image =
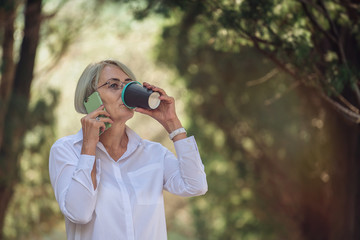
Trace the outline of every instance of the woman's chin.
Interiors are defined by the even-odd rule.
[[[120,118],[123,120],[125,120],[123,119],[127,120],[131,119],[134,115],[134,110],[132,109],[128,109],[128,107],[126,111],[127,112],[123,111]]]
[[[116,113],[111,114],[111,117],[114,122],[125,122],[130,119],[134,116],[134,110],[130,109],[129,110],[126,106],[125,108],[118,109],[118,111],[116,111]]]

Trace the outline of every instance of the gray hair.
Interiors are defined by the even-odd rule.
[[[86,109],[84,105],[84,100],[88,97],[94,92],[95,92],[97,87],[100,75],[104,67],[108,65],[114,65],[118,67],[133,80],[136,80],[136,78],[132,71],[128,67],[122,63],[116,60],[104,60],[97,63],[92,63],[87,66],[80,77],[75,91],[75,96],[74,101],[75,109],[78,113],[87,114]]]

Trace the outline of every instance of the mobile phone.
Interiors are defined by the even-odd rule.
[[[100,96],[98,92],[96,91],[93,93],[90,96],[84,100],[84,104],[88,114],[94,111],[98,108],[103,104]],[[105,123],[105,130],[100,129],[99,134],[100,135],[109,128],[111,127],[111,124],[106,122]],[[99,115],[99,117],[106,117],[103,115]],[[106,111],[105,107],[104,110]]]

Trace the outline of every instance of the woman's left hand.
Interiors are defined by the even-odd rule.
[[[141,113],[148,115],[152,117],[158,121],[159,123],[163,125],[166,130],[170,133],[175,130],[182,127],[182,125],[180,121],[177,116],[175,108],[175,99],[172,97],[168,96],[164,90],[155,86],[149,84],[144,82],[143,86],[155,92],[158,92],[160,95],[159,99],[161,100],[159,107],[153,110],[151,110],[140,108],[136,108],[135,111]]]

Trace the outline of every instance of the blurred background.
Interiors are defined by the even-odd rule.
[[[57,138],[76,133],[81,127],[80,122],[81,115],[75,112],[73,105],[74,92],[79,76],[89,63],[107,59],[117,59],[129,66],[141,82],[146,81],[163,88],[176,99],[178,114],[189,134],[196,137],[205,167],[209,188],[206,195],[194,198],[182,198],[165,193],[168,240],[238,240],[360,240],[360,146],[359,121],[360,93],[359,89],[360,69],[360,3],[355,0],[197,0],[1,0],[0,8],[0,239],[24,239],[57,240],[66,238],[64,220],[54,197],[48,174],[48,151]],[[166,133],[157,122],[145,116],[137,114],[128,124],[143,138],[160,142],[174,152],[173,146]]]

